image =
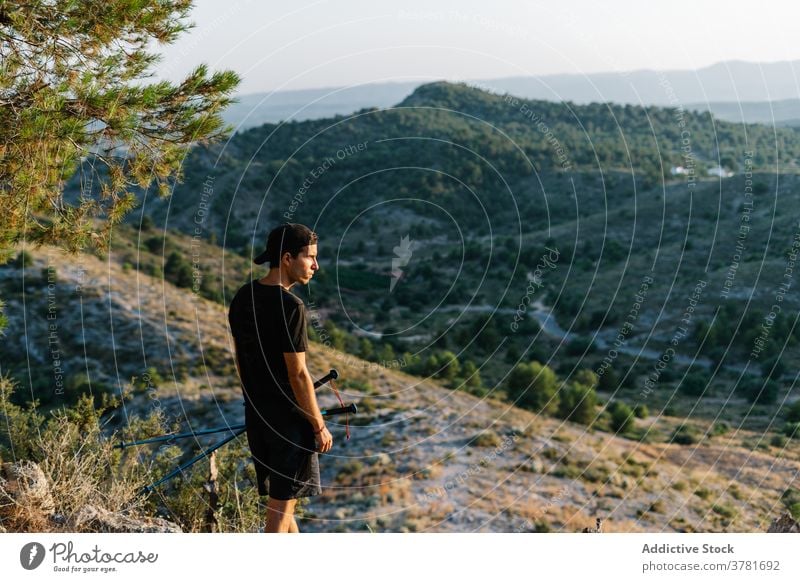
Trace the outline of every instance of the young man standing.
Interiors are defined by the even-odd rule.
[[[253,260],[257,264],[270,263],[268,275],[241,287],[232,300],[229,312],[229,321],[234,339],[237,365],[244,395],[246,432],[256,470],[259,495],[269,495],[265,532],[298,532],[294,511],[297,499],[321,494],[318,453],[329,452],[333,442],[317,403],[312,379],[307,369],[305,355],[308,345],[305,307],[301,299],[289,291],[296,283],[307,284],[317,269],[317,235],[304,225],[286,223],[269,232],[265,251]]]

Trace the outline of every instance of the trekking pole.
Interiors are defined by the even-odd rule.
[[[331,416],[350,413],[355,414],[357,413],[357,408],[356,404],[352,403],[343,407],[339,407],[331,409],[322,410],[321,412],[323,416]]]
[[[147,439],[129,442],[122,442],[115,444],[113,448],[125,449],[132,446],[165,442],[169,442],[180,439],[200,436],[217,433],[230,430],[235,431],[239,429],[244,428],[244,424],[239,424],[230,426],[206,429],[202,430],[164,435],[159,437],[155,437]]]
[[[242,424],[229,427],[223,430],[231,430],[233,433],[221,441],[213,445],[191,459],[187,461],[157,481],[143,488],[143,493],[147,493],[151,492],[159,485],[169,480],[182,472],[209,455],[211,453],[241,435],[247,428]],[[351,404],[344,407],[339,407],[332,409],[327,409],[321,410],[321,414],[326,417],[357,412],[357,408],[355,404]]]
[[[151,493],[155,488],[179,474],[242,434],[246,429],[245,423],[236,425],[165,435],[127,443],[123,442],[117,444],[113,447],[123,449],[131,446],[173,441],[177,439],[195,437],[227,431],[233,433],[221,441],[213,445],[191,459],[185,462],[157,481],[142,488],[142,493]],[[330,409],[324,409],[320,411],[323,417],[329,417],[344,414],[357,413],[357,406],[352,403],[348,405]],[[329,382],[338,378],[338,372],[332,368],[328,374],[314,382],[315,389]]]
[[[193,458],[178,467],[157,481],[144,487],[142,491],[144,493],[150,493],[159,485],[169,480],[202,459],[206,457],[211,453],[239,436],[245,431],[244,426],[218,443],[207,449]]]
[[[228,431],[235,431],[245,427],[244,423],[238,425],[228,426],[171,434],[140,440],[129,442],[122,442],[115,444],[113,448],[123,449],[132,446],[172,441],[185,438],[189,438]],[[331,369],[328,374],[315,381],[313,385],[315,390],[332,380],[336,380],[339,376],[336,369]],[[350,410],[340,409],[346,412],[356,413],[356,409]],[[327,412],[323,410],[322,413],[324,416]],[[339,408],[332,410],[340,410]],[[328,415],[331,415],[329,411]]]

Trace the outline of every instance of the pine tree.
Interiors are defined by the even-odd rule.
[[[180,83],[146,81],[161,56],[150,51],[153,43],[170,44],[192,26],[186,19],[192,7],[191,0],[51,0],[47,2],[0,2],[0,263],[7,261],[16,242],[51,243],[73,252],[87,247],[106,248],[111,229],[136,203],[135,190],[154,186],[163,197],[169,194],[171,181],[179,179],[181,162],[190,146],[216,140],[228,131],[219,114],[231,101],[229,95],[239,83],[239,77],[230,70],[209,75],[206,65],[200,65]],[[67,201],[62,187],[85,164],[94,168],[83,180],[81,195]]]
[[[505,386],[508,397],[517,405],[539,412],[550,414],[554,413],[558,407],[558,382],[555,373],[551,368],[536,361],[528,363],[520,363],[513,368],[508,375]]]

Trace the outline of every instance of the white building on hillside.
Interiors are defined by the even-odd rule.
[[[715,166],[708,169],[706,173],[710,176],[715,176],[721,178],[727,178],[733,176],[733,172],[726,169],[720,166]]]

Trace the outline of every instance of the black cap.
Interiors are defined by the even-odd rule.
[[[317,234],[304,225],[293,223],[285,223],[271,231],[267,237],[266,248],[261,254],[254,258],[254,263],[259,264],[270,262],[270,267],[277,267],[280,261],[280,258],[286,251],[296,255],[303,247],[317,243],[318,238]]]

